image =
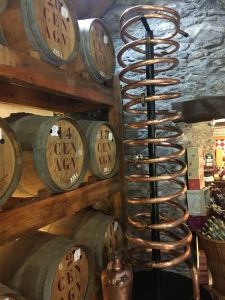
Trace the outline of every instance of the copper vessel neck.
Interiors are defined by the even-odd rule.
[[[113,261],[112,265],[112,269],[115,271],[120,271],[122,269],[123,265],[122,258],[120,257],[116,257]]]

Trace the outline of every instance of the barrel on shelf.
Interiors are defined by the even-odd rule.
[[[14,133],[12,129],[7,122],[0,118],[0,205],[3,205],[13,193],[17,187],[21,176],[22,162],[22,155],[21,151],[20,146]]]
[[[123,232],[121,227],[117,220],[113,216],[109,216],[92,210],[81,212],[73,216],[69,216],[62,219],[44,228],[43,230],[59,235],[61,235],[74,240],[78,243],[84,245],[92,254],[95,258],[96,266],[96,272],[99,273],[106,267],[108,261],[117,250],[121,250],[123,247]]]
[[[80,53],[74,61],[70,64],[69,69],[75,73],[81,73],[87,71],[94,80],[101,83],[112,78],[114,74],[115,70],[115,52],[113,43],[111,35],[104,22],[96,17],[92,19],[86,19],[78,21],[80,33]]]
[[[85,299],[86,292],[88,288],[90,274],[92,271],[91,260],[87,250],[83,247],[74,241],[61,237],[42,232],[36,232],[23,237],[9,245],[0,248],[0,255],[1,279],[5,284],[7,281],[9,286],[17,291],[26,298],[31,300],[50,300],[73,299],[81,300]]]
[[[18,187],[13,196],[18,197],[28,197],[37,196],[40,190],[46,189],[53,193],[70,191],[78,187],[81,183],[86,172],[87,156],[85,138],[81,129],[77,122],[73,118],[61,116],[53,117],[29,115],[15,120],[11,124],[20,142],[22,149],[23,162],[21,179],[19,183]]]
[[[75,58],[79,50],[79,30],[75,10],[71,0],[52,1],[40,0],[39,1],[33,0],[9,0],[4,11],[0,16],[0,24],[1,28],[0,35],[0,42],[15,50],[30,54],[35,51],[37,51],[42,59],[51,64],[58,66],[67,63]],[[16,26],[12,26],[12,24],[16,24]]]
[[[116,132],[112,125],[108,122],[102,121],[95,121],[79,120],[79,124],[83,130],[88,144],[89,152],[89,164],[91,173],[100,179],[104,179],[109,178],[113,176],[118,172],[119,166],[119,148],[118,137]]]
[[[16,292],[1,283],[0,284],[0,300],[25,300],[25,298],[24,298]]]

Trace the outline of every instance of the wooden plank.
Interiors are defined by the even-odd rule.
[[[101,84],[99,84],[90,79],[85,80],[80,77],[73,74],[64,69],[55,67],[41,60],[29,56],[23,53],[19,53],[1,45],[0,46],[0,80],[44,91],[69,98],[77,100],[87,101],[89,103],[107,105],[111,106],[113,102],[113,96],[112,89]]]
[[[59,219],[67,215],[71,215],[88,206],[102,199],[111,195],[119,190],[120,183],[119,182],[119,178],[116,176],[110,179],[102,180],[77,189],[73,191],[58,195],[36,202],[25,205],[25,206],[6,211],[0,213],[0,245],[8,241],[15,239],[29,231],[32,230],[38,229]]]
[[[121,220],[122,225],[126,226],[125,225],[127,217],[127,206],[125,196],[126,192],[125,191],[124,170],[124,165],[123,163],[124,159],[124,155],[122,143],[123,135],[122,110],[121,93],[120,86],[120,82],[117,75],[115,75],[114,78],[113,82],[114,92],[114,105],[109,111],[109,120],[113,125],[117,131],[118,135],[119,135],[120,147],[119,151],[120,159],[120,169],[119,173],[120,183],[120,193],[117,193],[114,197],[114,212],[115,216]]]
[[[203,97],[199,97],[198,99],[190,100],[191,101],[176,102],[172,104],[172,109],[179,111],[182,113],[182,118],[178,120],[178,122],[195,123],[195,122],[210,121],[214,119],[220,119],[225,117],[225,105],[224,107],[225,96],[207,96]]]
[[[87,102],[88,100],[84,102],[75,99],[71,99],[67,97],[53,94],[39,90],[34,90],[30,88],[25,88],[21,86],[0,81],[0,91],[1,89],[0,98],[1,103],[9,103],[21,105],[29,107],[37,107],[42,109],[60,112],[73,112],[90,111],[98,109],[102,107],[102,105]]]

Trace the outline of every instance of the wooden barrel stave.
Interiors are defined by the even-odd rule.
[[[58,237],[47,233],[40,232],[36,232],[26,236],[0,250],[0,265],[5,274],[0,274],[2,281],[7,284],[12,288],[16,290],[28,299],[37,300],[54,300],[69,299],[69,296],[79,300],[85,299],[85,295],[88,287],[89,270],[91,267],[91,259],[86,249],[75,242],[62,237]]]
[[[63,192],[72,190],[78,187],[81,183],[86,170],[86,145],[83,133],[78,124],[72,118],[66,117],[50,117],[29,115],[21,118],[11,123],[21,144],[23,152],[23,165],[22,176],[18,188],[13,195],[16,197],[27,197],[36,196],[40,190],[47,189],[50,193],[55,192]]]
[[[112,125],[108,122],[102,121],[96,121],[80,120],[78,123],[84,131],[88,146],[89,150],[90,169],[91,173],[101,179],[109,178],[113,176],[118,172],[119,166],[119,148],[118,137],[116,132]]]
[[[39,1],[21,0],[8,0],[7,7],[0,17],[0,22],[2,31],[1,40],[5,40],[8,46],[15,50],[24,52],[30,54],[34,51],[38,51],[41,58],[51,64],[58,66],[67,63],[75,58],[79,49],[79,32],[77,20],[73,4],[70,0],[61,1],[63,7],[59,7],[59,2],[52,3],[44,0]],[[12,23],[17,25],[12,28]],[[54,23],[54,17],[56,21]]]
[[[12,129],[7,122],[0,118],[0,205],[5,204],[9,198],[13,193],[17,187],[21,177],[22,163],[22,156],[20,146],[14,133]]]
[[[16,292],[1,283],[0,284],[0,300],[25,300],[25,298],[24,298]]]

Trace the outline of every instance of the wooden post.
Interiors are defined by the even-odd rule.
[[[114,94],[114,104],[109,110],[109,122],[111,122],[116,130],[118,134],[119,140],[119,152],[120,160],[119,179],[121,183],[120,186],[120,191],[114,195],[114,213],[116,218],[120,219],[122,226],[124,227],[126,222],[127,216],[127,212],[125,196],[125,192],[124,169],[124,158],[122,141],[123,139],[123,132],[122,111],[121,94],[120,87],[120,83],[119,79],[117,75],[115,75],[114,78],[113,82]]]

